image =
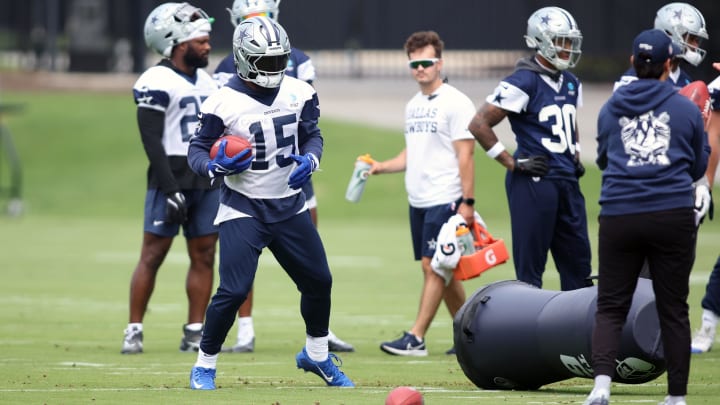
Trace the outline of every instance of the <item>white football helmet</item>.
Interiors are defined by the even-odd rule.
[[[144,30],[144,35],[147,46],[166,57],[170,57],[172,48],[178,44],[210,33],[213,20],[201,9],[193,6],[188,3],[164,3],[153,10],[146,19]]]
[[[242,21],[235,29],[233,35],[233,53],[236,70],[239,77],[263,87],[274,88],[280,86],[287,66],[291,47],[287,34],[281,26],[270,18],[262,16],[256,16]]]
[[[527,31],[525,38],[528,47],[534,49],[560,71],[576,66],[581,56],[582,35],[572,15],[564,9],[557,7],[544,7],[534,12],[528,20]],[[565,59],[559,56],[560,51],[569,53],[569,57]]]
[[[280,0],[235,0],[233,3],[232,9],[227,9],[230,14],[231,23],[236,26],[245,19],[254,16],[267,16],[277,22],[278,18]]]
[[[677,2],[668,4],[659,9],[656,15],[654,26],[655,29],[659,29],[665,32],[671,37],[673,42],[681,49],[680,57],[684,59],[689,63],[695,66],[699,65],[706,55],[706,51],[699,46],[701,41],[709,39],[705,23],[705,19],[698,9],[686,3]],[[697,45],[689,43],[689,35],[697,37]]]

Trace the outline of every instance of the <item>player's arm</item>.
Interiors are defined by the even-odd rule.
[[[313,154],[319,162],[322,156],[324,141],[318,126],[319,114],[319,101],[316,93],[313,93],[312,97],[307,100],[300,115],[300,121],[298,124],[298,138],[299,154],[302,155],[309,153]]]
[[[190,168],[197,174],[206,177],[215,177],[217,173],[213,173],[210,166],[211,160],[209,156],[209,152],[213,144],[218,138],[224,134],[225,126],[222,119],[213,114],[204,113],[200,115],[197,129],[195,134],[191,137],[188,149],[188,153],[187,157]]]
[[[179,191],[179,186],[172,172],[169,161],[162,142],[164,127],[165,113],[154,109],[149,108],[139,107],[137,110],[137,120],[142,142],[151,167],[159,183],[159,187],[164,193],[169,195]]]
[[[511,171],[515,169],[515,163],[513,157],[507,152],[492,128],[499,123],[508,115],[507,111],[489,103],[485,102],[476,113],[469,125],[468,129],[485,151],[488,156],[494,159]]]
[[[475,145],[475,141],[471,139],[457,140],[452,142],[458,161],[459,172],[463,194],[462,195],[464,200],[469,198],[474,199],[474,161],[473,157]],[[463,216],[467,224],[474,222],[474,207],[463,200],[458,209],[458,213]]]
[[[710,185],[714,185],[714,179],[720,159],[720,110],[713,110],[710,117],[707,128],[708,141],[711,148],[710,156],[708,162],[708,166],[706,172],[706,176]]]

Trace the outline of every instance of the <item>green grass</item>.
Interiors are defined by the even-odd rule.
[[[411,359],[386,356],[377,345],[410,327],[415,317],[421,283],[418,263],[412,262],[402,174],[372,177],[359,204],[351,204],[342,199],[357,154],[370,153],[380,160],[394,156],[404,144],[402,133],[323,120],[322,126],[327,143],[321,171],[314,178],[319,201],[320,227],[334,275],[332,330],[356,346],[357,352],[343,355],[343,369],[359,386],[353,390],[325,388],[318,377],[295,369],[294,354],[304,345],[304,329],[299,314],[297,290],[269,254],[263,255],[256,285],[255,324],[257,338],[256,353],[220,355],[216,392],[195,392],[187,389],[188,374],[196,355],[177,352],[186,310],[184,282],[187,263],[182,238],[178,240],[162,268],[145,322],[145,353],[136,357],[118,354],[127,317],[129,279],[137,259],[140,242],[146,162],[137,132],[130,94],[9,93],[2,100],[26,105],[24,113],[2,117],[11,130],[23,162],[26,214],[18,218],[0,217],[0,267],[4,281],[0,285],[0,367],[0,402],[10,404],[149,403],[336,404],[381,404],[390,389],[401,384],[420,388],[428,404],[580,404],[591,387],[591,379],[569,379],[529,392],[479,390],[467,379],[454,358],[443,355],[452,344],[452,320],[443,308],[439,311],[427,337],[429,358]],[[478,208],[495,236],[504,238],[510,247],[509,223],[503,187],[503,169],[478,152],[476,171]],[[705,283],[717,255],[720,225],[718,220],[702,226],[690,298],[693,326],[697,327]],[[689,390],[691,404],[715,404],[719,395],[718,351],[693,358]],[[612,404],[653,404],[665,395],[665,376],[643,385],[615,385]],[[590,163],[582,184],[588,203],[588,215],[594,252],[599,174]],[[511,262],[464,283],[468,295],[489,282],[514,278]],[[545,278],[547,288],[558,289],[558,276],[549,262]]]

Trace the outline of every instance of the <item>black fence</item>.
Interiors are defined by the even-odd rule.
[[[409,34],[415,31],[431,29],[437,31],[444,39],[447,49],[462,52],[468,57],[463,66],[492,54],[500,58],[498,63],[490,61],[490,66],[505,63],[505,58],[525,49],[523,37],[528,16],[539,7],[554,5],[565,8],[574,15],[583,33],[583,56],[576,72],[585,80],[613,80],[627,67],[632,39],[640,30],[652,27],[655,13],[668,0],[610,0],[591,2],[584,0],[533,1],[529,0],[282,0],[279,20],[289,33],[293,44],[314,56],[328,52],[365,55],[367,51],[398,51],[402,56],[402,45]],[[150,0],[4,0],[0,20],[0,52],[18,54],[22,60],[32,59],[35,68],[80,71],[142,71],[145,67],[148,54],[142,36],[142,27],[148,12],[164,1]],[[689,73],[699,79],[709,80],[717,75],[711,68],[711,61],[720,60],[720,0],[699,0],[689,2],[702,11],[707,21],[711,40],[703,46],[709,51],[707,59],[700,68],[688,67]],[[212,40],[215,50],[220,53],[229,51],[233,29],[226,9],[232,6],[232,0],[194,0],[194,4],[203,8],[215,19]],[[385,75],[384,56],[377,58],[375,68],[364,68],[365,74]],[[354,74],[346,65],[336,65],[330,72]],[[486,74],[492,70],[469,68],[467,75]]]

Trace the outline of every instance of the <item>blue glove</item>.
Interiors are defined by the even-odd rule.
[[[232,157],[227,157],[225,151],[227,140],[223,140],[220,144],[218,151],[214,159],[210,160],[208,167],[209,176],[212,178],[220,176],[226,176],[240,173],[248,169],[252,162],[252,150],[250,149],[245,150]]]
[[[288,184],[292,189],[300,189],[310,179],[311,175],[317,168],[319,164],[316,157],[310,153],[302,155],[290,155],[288,156],[297,163],[297,167],[293,171],[289,177]]]

